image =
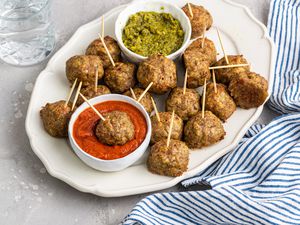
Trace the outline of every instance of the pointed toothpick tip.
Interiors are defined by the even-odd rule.
[[[186,92],[187,81],[188,75],[188,70],[186,69],[184,80],[183,93],[184,96]]]
[[[167,146],[168,148],[170,143],[171,137],[173,126],[175,113],[173,109],[172,114],[172,115],[169,129],[167,141]]]
[[[75,87],[77,83],[77,79],[78,80],[76,77],[75,81],[74,81],[72,86],[69,92],[65,103],[65,107],[67,107],[67,106],[74,91]]]
[[[216,94],[217,92],[216,80],[215,75],[215,71],[213,68],[212,73],[213,77],[214,91]]]
[[[218,36],[219,41],[224,55],[226,62],[227,65],[229,65],[229,61],[226,53],[224,47],[221,37],[220,33],[218,28],[216,28]]]
[[[114,67],[115,67],[115,63],[107,47],[105,42],[104,37],[102,37],[99,33],[98,35],[102,43],[109,58],[111,63],[113,66]]]
[[[158,122],[160,122],[161,121],[157,107],[155,102],[152,96],[151,97],[151,101],[154,108],[155,112]]]
[[[188,4],[189,13],[190,13],[191,18],[192,20],[194,16],[191,5],[188,1],[187,5]]]
[[[205,77],[203,90],[202,101],[202,120],[204,118],[205,110],[205,105],[206,91],[206,79]]]
[[[249,64],[230,64],[232,65],[217,66],[209,67],[209,70],[223,69],[228,68],[244,67],[249,66]]]
[[[130,90],[132,96],[134,100],[138,100],[137,99],[133,89],[131,87]]]
[[[71,110],[73,111],[75,107],[76,103],[78,99],[79,94],[82,86],[82,81],[81,81],[78,86],[74,99]]]

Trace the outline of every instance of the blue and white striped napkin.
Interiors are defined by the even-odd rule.
[[[300,23],[300,0],[271,0],[269,22],[268,26],[270,34],[278,48],[276,63],[273,93],[269,102],[270,108],[284,115],[277,118],[266,126],[256,125],[251,127],[237,148],[219,160],[195,177],[185,180],[182,184],[186,186],[199,183],[211,184],[212,190],[174,193],[162,193],[150,195],[139,202],[131,212],[123,221],[123,225],[138,224],[239,224],[245,225],[252,224],[300,224],[300,72]]]

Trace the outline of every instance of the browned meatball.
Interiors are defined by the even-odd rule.
[[[231,82],[230,81],[229,89],[230,93],[234,100],[236,104],[242,108],[247,109],[260,106],[264,103],[268,96],[268,84],[267,80],[263,77],[257,74],[252,72],[247,72],[249,73],[242,73],[233,78]]]
[[[172,112],[161,112],[159,113],[160,119],[160,123],[158,120],[156,116],[156,115],[151,116],[152,132],[151,138],[151,142],[152,144],[157,142],[168,137],[169,130],[172,116]],[[183,130],[183,122],[181,118],[177,115],[175,114],[174,118],[173,127],[171,135],[172,140],[173,139],[180,140],[182,136]]]
[[[151,94],[148,92],[147,92],[140,101],[140,104],[142,104],[149,115],[153,110],[154,110],[151,99]],[[143,89],[139,88],[133,88],[133,91],[137,99],[135,100],[138,100],[141,95],[144,91]],[[125,95],[133,98],[133,97],[130,90],[128,91],[127,91],[123,94]]]
[[[192,38],[195,38],[203,35],[203,33],[204,29],[208,30],[212,26],[213,20],[212,16],[211,15],[204,7],[198,5],[190,4],[193,14],[193,18],[192,15],[190,13],[189,8],[187,3],[182,9],[188,17],[190,20],[192,28]]]
[[[95,133],[99,141],[107,145],[123,145],[134,138],[135,134],[134,128],[134,124],[132,123],[131,119],[127,114],[127,113],[120,111],[112,111],[110,112],[109,112],[104,115],[105,121],[101,120],[99,120],[99,122],[96,127]]]
[[[56,137],[67,137],[68,135],[68,125],[70,118],[72,114],[71,107],[72,104],[70,102],[66,107],[65,104],[66,102],[63,100],[52,103],[47,103],[40,111],[40,115],[45,129],[51,136]]]
[[[112,92],[117,93],[122,93],[128,90],[135,85],[136,80],[135,79],[135,70],[136,68],[134,64],[130,63],[127,63],[119,62],[115,64],[115,68],[114,66],[109,66],[105,71],[104,80],[105,84],[109,87]]]
[[[204,118],[202,118],[202,113],[200,112],[193,117],[189,120],[188,121],[184,129],[184,139],[187,144],[190,148],[200,148],[214,144],[218,142],[224,138],[225,134],[225,133],[221,120],[217,117],[211,112],[209,111],[205,111]]]
[[[138,80],[145,89],[152,81],[153,83],[149,91],[158,94],[163,94],[176,86],[177,82],[176,70],[176,66],[174,62],[166,57],[162,55],[151,55],[148,59],[141,63],[138,69],[137,76]]]
[[[75,81],[76,77],[80,83],[81,80],[84,87],[91,85],[95,83],[95,77],[96,67],[98,67],[98,79],[100,80],[103,76],[104,72],[102,63],[101,59],[97,56],[78,55],[70,58],[66,63],[66,75],[71,84]]]
[[[248,66],[244,66],[246,67],[241,67],[229,68],[219,69],[215,70],[215,73],[217,82],[222,83],[226,85],[228,85],[231,80],[231,78],[241,73],[248,72],[250,71],[250,67]],[[246,64],[248,63],[246,59],[241,55],[228,55],[228,60],[230,65],[237,64]],[[216,62],[215,66],[220,66],[227,65],[226,62],[225,57],[223,57],[223,58]]]
[[[181,141],[177,140],[170,140],[169,148],[167,145],[167,140],[163,139],[151,147],[150,153],[147,162],[147,166],[150,171],[157,174],[162,175],[175,177],[180,176],[188,169],[189,157],[189,149],[185,143]]]
[[[89,99],[106,94],[110,94],[111,93],[109,88],[107,86],[103,85],[99,85],[97,86],[97,90],[95,93],[95,87],[93,85],[89,85],[91,86],[86,87],[82,89],[81,88],[81,93],[88,99]],[[80,95],[76,103],[77,106],[81,105],[84,101],[81,97]]]
[[[174,110],[176,114],[184,120],[187,120],[198,112],[200,108],[200,96],[198,92],[196,90],[187,88],[185,94],[183,92],[183,88],[182,88],[176,87],[178,88],[174,88],[168,97],[166,103],[166,110],[170,112]]]
[[[111,65],[111,64],[110,60],[102,43],[100,39],[98,38],[99,39],[95,39],[88,47],[86,51],[86,55],[95,55],[99,56],[103,63],[103,67],[106,68]],[[115,62],[119,62],[121,58],[121,51],[117,43],[113,38],[109,36],[105,36],[104,41],[114,61]]]
[[[207,60],[211,64],[216,63],[217,53],[214,43],[210,40],[206,38],[205,37],[203,49],[202,46],[202,42],[203,38],[198,38],[190,44],[188,48],[186,49],[184,53],[184,57],[188,59],[195,56],[202,59],[203,60]]]
[[[225,85],[221,84],[216,84],[217,90],[217,92],[215,92],[213,83],[208,83],[210,84],[207,84],[206,94],[205,107],[206,110],[210,111],[223,121],[225,122],[234,112],[236,109],[236,104],[228,93]]]
[[[193,56],[193,54],[186,54],[182,57],[184,57],[184,61],[187,72],[188,72],[187,85],[188,88],[197,88],[203,85],[204,85],[205,78],[207,81],[211,78],[211,74],[209,68],[210,64],[208,60],[203,60],[202,57],[198,56]]]

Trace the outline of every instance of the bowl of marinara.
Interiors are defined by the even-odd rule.
[[[103,115],[112,111],[119,111],[126,112],[134,125],[134,138],[123,145],[107,145],[100,142],[95,135],[95,127],[99,121],[99,117],[87,103],[82,104],[73,114],[70,120],[68,128],[68,134],[71,147],[80,159],[89,166],[97,170],[108,172],[123,170],[133,164],[142,157],[149,145],[151,136],[151,123],[149,115],[141,104],[129,97],[117,94],[107,94],[90,99],[89,102]]]

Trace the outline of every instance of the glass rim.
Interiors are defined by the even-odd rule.
[[[7,18],[0,15],[0,20],[10,21],[14,21],[27,20],[38,14],[48,6],[51,0],[45,0],[45,4],[36,12],[33,14],[29,16],[18,18]]]

